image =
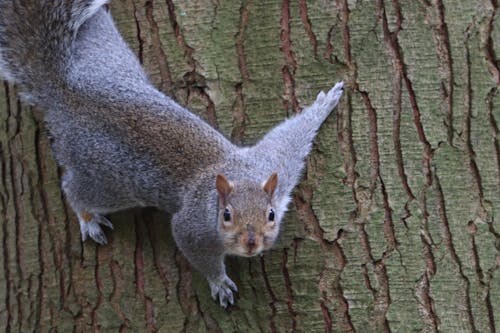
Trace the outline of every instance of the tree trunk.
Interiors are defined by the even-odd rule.
[[[0,94],[0,237],[2,256],[0,263],[1,332],[391,332],[496,332],[500,326],[500,232],[495,224],[500,214],[499,82],[500,24],[497,1],[406,0],[230,1],[167,1],[114,0],[110,7],[118,27],[158,87],[200,115],[238,144],[252,144],[278,122],[312,102],[319,91],[327,89],[340,79],[348,86],[336,114],[330,117],[320,131],[301,183],[297,189],[278,244],[259,258],[227,258],[228,274],[239,286],[237,305],[226,311],[212,301],[206,281],[192,269],[174,244],[167,215],[153,210],[135,210],[112,215],[115,231],[107,233],[109,245],[81,244],[77,219],[65,202],[59,184],[60,173],[52,157],[41,113],[20,104],[15,87],[4,84]]]

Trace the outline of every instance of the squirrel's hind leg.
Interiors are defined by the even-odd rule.
[[[87,179],[82,179],[72,170],[66,170],[63,175],[62,180],[62,188],[69,203],[77,215],[80,227],[82,241],[85,241],[89,237],[97,243],[102,244],[107,244],[107,239],[101,226],[105,226],[113,230],[113,224],[105,217],[101,214],[117,210],[106,207],[111,204],[105,200],[91,199],[92,196],[87,195],[88,187],[93,187],[92,182]]]

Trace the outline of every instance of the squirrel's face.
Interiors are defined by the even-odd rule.
[[[216,186],[219,197],[218,224],[220,233],[223,240],[226,253],[247,257],[254,256],[272,247],[279,233],[279,215],[276,209],[273,205],[273,197],[277,184],[278,178],[276,173],[273,173],[267,180],[262,183],[258,183],[246,180],[231,182],[221,175],[217,175]]]

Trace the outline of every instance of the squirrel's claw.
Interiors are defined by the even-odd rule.
[[[79,215],[78,218],[79,219],[82,241],[84,241],[89,237],[97,243],[102,245],[107,244],[107,239],[103,230],[100,225],[103,225],[113,230],[113,224],[105,217],[100,215],[95,214],[91,215],[91,219],[87,219]]]
[[[222,307],[227,308],[228,305],[234,305],[234,297],[233,293],[238,291],[236,284],[226,275],[219,281],[209,281],[209,286],[210,284],[212,298],[215,300],[219,299],[219,302]]]

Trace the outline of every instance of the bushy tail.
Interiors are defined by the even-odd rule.
[[[65,73],[69,63],[73,42],[80,26],[88,19],[94,15],[108,0],[0,0],[0,74],[3,79],[20,85],[29,101],[34,102],[54,93],[63,85]]]
[[[343,82],[339,82],[326,93],[320,92],[313,104],[303,109],[301,113],[283,122],[270,131],[263,139],[250,149],[247,152],[251,159],[260,162],[259,169],[269,173],[274,172],[278,172],[278,188],[276,196],[277,200],[277,204],[281,211],[284,211],[289,201],[289,195],[297,184],[305,165],[305,159],[311,150],[317,132],[322,124],[337,105],[343,93]]]

